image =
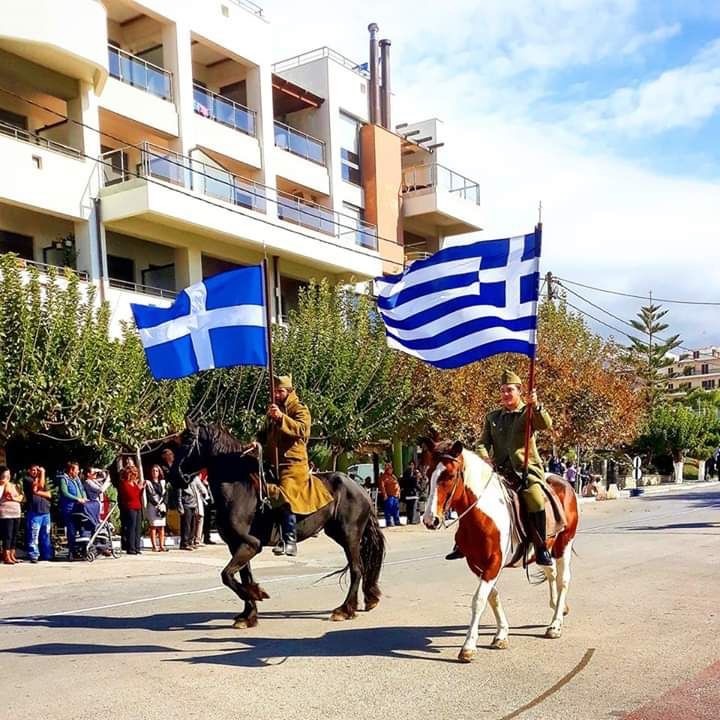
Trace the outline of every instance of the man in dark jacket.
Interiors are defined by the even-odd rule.
[[[419,517],[417,514],[417,507],[420,489],[420,474],[414,461],[410,461],[402,476],[401,483],[401,495],[404,500],[408,524],[415,524],[419,522]]]

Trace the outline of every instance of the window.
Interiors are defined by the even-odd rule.
[[[23,116],[4,109],[0,109],[0,123],[14,127],[23,130],[27,130],[27,118]]]
[[[668,386],[668,390],[672,391],[674,388],[673,383],[669,383]]]
[[[709,365],[707,364],[702,364],[701,367],[701,374],[708,374],[709,370]]]
[[[0,230],[0,253],[15,253],[21,258],[32,261],[34,259],[33,248],[33,241],[32,237],[19,234],[13,232]]]
[[[717,382],[713,379],[711,380],[706,380],[702,381],[702,388],[706,390],[710,390],[715,389],[716,383]]]
[[[107,254],[107,262],[108,274],[112,285],[112,280],[120,281],[126,283],[135,284],[135,264],[133,259],[116,256]]]
[[[357,185],[361,185],[361,178],[359,152],[359,133],[360,123],[352,117],[341,112],[340,117],[339,129],[341,156],[342,178],[346,181]]]
[[[354,240],[357,245],[374,250],[377,249],[377,240],[375,228],[365,224],[364,215],[364,211],[360,208],[349,203],[343,202],[342,216],[340,218],[341,225],[340,232],[340,236],[343,237],[347,235],[354,236]],[[354,230],[344,226],[351,226],[358,229]]]

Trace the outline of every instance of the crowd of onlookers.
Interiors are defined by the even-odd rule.
[[[50,483],[45,467],[35,463],[13,478],[8,466],[0,465],[0,545],[3,564],[15,564],[19,561],[16,555],[19,535],[24,528],[26,554],[31,563],[53,560],[60,536],[59,529],[64,528],[68,560],[80,557],[89,540],[99,535],[98,531],[119,520],[121,549],[129,555],[141,555],[143,529],[146,525],[152,552],[166,552],[166,529],[171,519],[180,535],[180,550],[193,551],[202,543],[211,544],[212,500],[206,472],[201,471],[178,491],[168,483],[167,476],[174,459],[172,450],[168,449],[162,453],[161,463],[152,465],[142,474],[132,455],[119,459],[120,468],[113,484],[109,472],[92,467],[81,470],[78,461],[69,461]],[[102,549],[105,554],[112,554],[112,543]]]

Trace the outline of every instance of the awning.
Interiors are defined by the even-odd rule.
[[[272,81],[274,115],[277,117],[301,110],[312,108],[318,108],[323,104],[325,99],[278,75],[272,74]]]

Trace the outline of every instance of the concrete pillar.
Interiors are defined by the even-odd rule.
[[[676,483],[683,483],[683,467],[684,463],[682,460],[678,462],[673,462],[674,472],[674,479]]]
[[[403,445],[401,440],[396,437],[393,441],[393,465],[395,470],[395,474],[399,477],[401,476],[404,469],[403,464]]]
[[[190,247],[177,247],[174,252],[175,254],[175,267],[176,289],[181,290],[195,283],[201,282],[203,278],[202,269],[202,254],[200,250]]]
[[[257,136],[260,143],[262,161],[261,182],[270,189],[266,191],[268,200],[266,213],[270,217],[277,217],[276,193],[276,174],[274,158],[275,151],[274,134],[274,111],[272,97],[272,72],[269,64],[254,68],[247,74],[246,83],[248,106],[257,112]]]

